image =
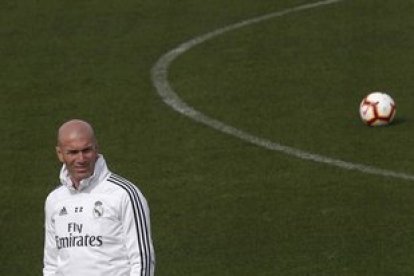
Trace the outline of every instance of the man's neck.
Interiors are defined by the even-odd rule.
[[[77,190],[79,189],[80,184],[80,180],[76,180],[72,178],[71,179],[72,183],[74,188]]]

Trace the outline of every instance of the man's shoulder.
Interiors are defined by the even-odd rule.
[[[50,191],[46,199],[46,203],[52,203],[60,201],[64,198],[68,196],[68,188],[63,185],[59,183],[59,184]]]
[[[126,202],[130,202],[134,204],[134,206],[139,206],[136,208],[141,208],[148,205],[146,198],[138,187],[133,183],[127,179],[123,177],[116,174],[112,173],[108,178],[106,182],[114,191],[113,195],[115,195],[123,201]],[[147,208],[149,207],[144,207]]]
[[[66,192],[67,190],[67,188],[63,185],[60,183],[59,183],[54,187],[52,188],[48,195],[48,198],[53,198],[58,196]]]
[[[107,179],[106,181],[108,186],[110,186],[113,190],[123,194],[132,194],[136,193],[141,195],[141,192],[137,186],[129,180],[117,174],[113,173],[111,173],[111,174]]]

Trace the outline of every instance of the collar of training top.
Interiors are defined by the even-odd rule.
[[[72,191],[81,191],[95,183],[97,183],[103,178],[104,178],[108,171],[107,169],[106,162],[103,156],[104,155],[99,154],[95,166],[93,175],[85,179],[81,180],[77,190],[75,188],[71,179],[70,178],[68,171],[65,164],[62,167],[60,173],[60,180],[62,184]]]

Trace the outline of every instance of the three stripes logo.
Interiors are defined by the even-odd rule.
[[[60,210],[59,215],[60,216],[67,215],[68,214],[67,211],[66,207],[64,205],[63,208]]]

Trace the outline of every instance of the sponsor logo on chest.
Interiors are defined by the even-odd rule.
[[[55,236],[56,246],[60,251],[60,249],[76,247],[101,247],[103,244],[103,237],[100,235],[93,235],[85,231],[84,223],[87,223],[84,218],[95,219],[101,218],[104,213],[104,207],[102,201],[96,200],[93,205],[88,208],[80,205],[70,207],[68,206],[62,206],[58,213],[58,217],[64,219],[60,227],[61,231]],[[92,210],[92,215],[89,211],[85,213],[87,209]],[[77,217],[82,218],[78,221]]]

